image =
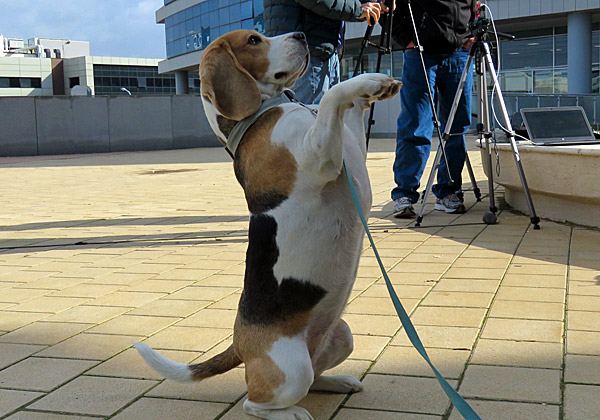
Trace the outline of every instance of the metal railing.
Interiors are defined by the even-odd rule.
[[[559,107],[564,106],[582,106],[591,125],[594,130],[600,130],[600,95],[596,94],[569,94],[513,93],[508,93],[503,93],[503,95],[508,113],[511,118],[514,114],[518,114],[521,108]],[[473,103],[475,110],[477,102],[477,96],[473,95]],[[477,122],[474,119],[473,129]],[[495,112],[499,113],[497,107]],[[497,101],[493,106],[497,106]]]

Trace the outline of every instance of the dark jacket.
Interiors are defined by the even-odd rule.
[[[289,32],[302,31],[306,34],[311,55],[326,61],[336,50],[343,39],[342,21],[358,21],[362,11],[361,4],[369,0],[264,0],[264,9],[265,35],[274,36]]]
[[[424,52],[433,53],[450,54],[459,49],[471,35],[469,24],[475,17],[475,0],[412,0],[411,4],[420,43],[423,47]],[[398,0],[392,27],[392,38],[402,47],[406,47],[411,41],[416,44],[413,25],[411,21],[406,0]]]

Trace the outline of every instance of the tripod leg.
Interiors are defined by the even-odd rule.
[[[479,120],[478,129],[481,146],[486,148],[486,155],[489,170],[488,179],[489,199],[490,201],[489,210],[494,216],[498,210],[495,204],[493,172],[492,150],[490,142],[491,132],[489,114],[489,108],[487,88],[487,80],[484,68],[479,65],[478,68],[479,100]]]
[[[432,187],[434,178],[440,164],[441,158],[445,158],[446,169],[448,172],[448,176],[451,182],[450,168],[445,153],[445,145],[450,137],[450,133],[462,94],[463,94],[465,85],[473,59],[474,50],[471,50],[461,76],[460,80],[447,120],[443,136],[439,137],[439,144],[434,162],[423,197],[421,208],[417,217],[415,226],[419,226],[423,219],[424,209],[429,192]],[[422,55],[421,56],[423,66],[425,66]],[[434,118],[438,119],[435,112],[434,113]],[[436,125],[438,132],[439,134],[439,126]],[[426,77],[427,75],[424,67],[425,75]],[[470,180],[474,181],[473,176]],[[430,95],[431,102],[433,100]]]
[[[488,45],[484,43],[485,52],[486,66],[491,75],[493,83],[498,95],[498,101],[501,107],[501,111],[508,137],[510,141],[518,172],[523,188],[529,209],[531,222],[536,230],[540,229],[539,224],[540,220],[536,213],[527,182],[514,135],[508,114],[492,60]]]
[[[422,203],[418,215],[416,219],[415,226],[420,226],[423,219],[424,209],[430,192],[433,185],[434,178],[440,163],[442,149],[441,140],[440,138],[440,143],[438,146],[433,164],[424,193],[423,192]]]
[[[477,203],[481,201],[481,193],[479,188],[478,187],[470,161],[470,160],[467,153],[465,163],[466,164],[473,190]]]

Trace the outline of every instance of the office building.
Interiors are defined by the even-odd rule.
[[[600,0],[569,1],[565,0],[544,1],[536,0],[487,0],[494,17],[497,30],[514,34],[518,38],[513,41],[501,41],[500,55],[501,75],[501,86],[505,92],[540,93],[600,93]],[[189,93],[189,74],[197,71],[202,51],[212,40],[226,32],[237,29],[255,29],[261,31],[264,26],[262,0],[165,0],[164,5],[156,13],[156,22],[165,25],[166,53],[167,59],[158,63],[159,73],[175,74],[178,93]],[[342,79],[352,76],[366,27],[365,23],[351,23],[347,25],[344,55],[341,65]],[[400,78],[402,69],[402,52],[394,50],[394,54],[383,56],[381,71]],[[368,71],[375,71],[377,54],[374,48],[368,48],[363,60],[364,68]],[[379,28],[375,28],[372,38],[373,42],[378,43]]]
[[[158,59],[90,56],[90,42],[43,38],[30,38],[26,43],[23,39],[0,36],[0,96],[44,96],[77,94],[82,95],[121,95],[130,93],[134,95],[150,94],[155,95],[175,94],[175,77],[171,74],[158,74]],[[191,77],[189,83],[192,87],[192,93],[199,85],[198,78]]]

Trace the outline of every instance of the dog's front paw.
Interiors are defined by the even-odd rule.
[[[360,97],[367,100],[370,103],[379,100],[389,99],[398,93],[402,83],[389,76],[379,73],[368,73],[357,76],[354,80],[360,84]]]

